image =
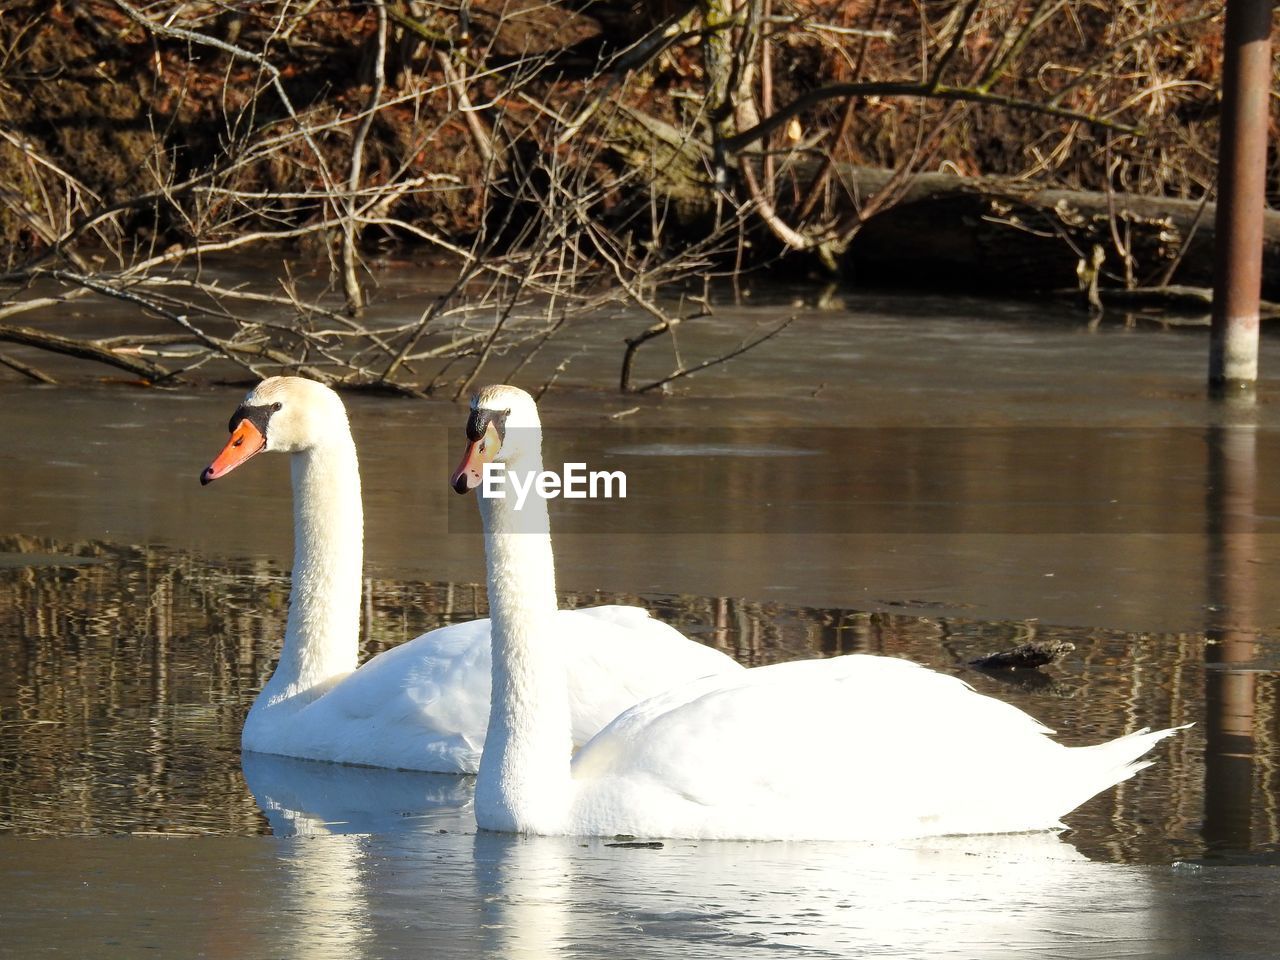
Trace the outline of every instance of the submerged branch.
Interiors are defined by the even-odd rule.
[[[115,367],[151,382],[169,378],[171,374],[166,368],[153,362],[124,355],[117,350],[103,347],[87,341],[70,338],[27,327],[5,324],[0,324],[0,341],[10,342],[68,356],[94,361]]]
[[[0,364],[9,368],[36,382],[48,385],[56,385],[57,381],[51,376],[4,353],[0,353]]]
[[[638,388],[628,389],[624,380],[623,392],[642,393],[656,389],[676,380],[699,372],[732,359],[768,341],[790,326],[797,318],[793,315],[762,335],[743,343],[733,350],[690,366],[682,366],[666,376]],[[648,339],[668,331],[672,327],[656,324],[636,339],[636,346]],[[632,341],[628,341],[628,348],[632,346]]]

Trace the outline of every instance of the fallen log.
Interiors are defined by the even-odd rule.
[[[1170,288],[1169,300],[1186,300],[1185,289],[1212,287],[1215,204],[1206,201],[1055,188],[1005,177],[968,177],[932,171],[901,178],[893,170],[837,164],[832,168],[842,184],[847,209],[833,211],[840,220],[856,227],[838,265],[841,275],[857,284],[963,289],[979,292],[1018,292],[1077,289],[1095,306],[1107,299],[1098,290],[1144,288],[1148,303],[1161,298],[1155,291]],[[715,220],[714,161],[707,143],[632,109],[620,111],[609,132],[608,149],[628,166],[646,172],[652,190],[672,204],[682,236],[702,236]],[[1280,213],[1266,212],[1263,298],[1280,301]],[[816,158],[777,163],[788,183],[807,184],[820,166]],[[788,224],[795,216],[783,200],[792,190],[779,183],[777,213]],[[859,225],[859,209],[886,190],[892,201],[870,205],[874,211]],[[777,252],[777,240],[761,245],[760,251]]]
[[[1100,287],[1212,287],[1215,205],[1198,201],[1049,188],[1006,179],[927,173],[916,175],[902,187],[896,202],[866,221],[846,251],[842,266],[851,279],[919,286],[924,276],[929,285],[988,291],[1023,291],[1075,287],[1087,290],[1094,276]],[[1280,300],[1280,213],[1266,212],[1263,293],[1267,300]],[[891,171],[844,167],[838,172],[854,196],[867,196],[887,186]]]

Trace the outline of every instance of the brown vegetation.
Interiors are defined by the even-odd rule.
[[[1101,286],[1175,282],[1192,237],[1168,240],[1159,218],[1127,216],[1128,193],[1198,202],[1212,192],[1222,9],[1181,0],[973,0],[908,4],[895,0],[670,0],[666,3],[396,0],[341,4],[281,0],[230,5],[192,0],[6,0],[0,20],[0,268],[10,288],[0,307],[0,340],[33,343],[32,328],[8,326],[12,317],[87,297],[114,297],[166,322],[174,332],[161,338],[79,344],[123,358],[120,366],[151,381],[172,380],[211,360],[253,376],[287,367],[332,381],[413,393],[467,389],[496,349],[543,342],[570,317],[618,299],[638,304],[666,331],[682,320],[657,304],[659,287],[770,263],[847,273],[861,229],[898,204],[919,172],[995,177],[1004,185],[1099,191],[1100,223],[1077,235],[1066,218],[1033,285],[1056,285],[1076,271]],[[414,323],[384,325],[363,316],[369,298],[363,256],[385,244],[418,244],[458,265],[459,281]],[[330,291],[227,291],[201,275],[210,255],[283,243],[327,267]],[[450,380],[417,363],[466,358]],[[21,358],[0,354],[0,361],[32,378],[49,377]],[[463,326],[480,306],[494,318],[487,329]],[[893,171],[867,190],[866,167]]]

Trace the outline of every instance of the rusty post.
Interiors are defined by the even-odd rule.
[[[1256,381],[1266,175],[1266,159],[1271,79],[1271,50],[1270,35],[1273,0],[1228,0],[1226,11],[1216,225],[1214,299],[1211,336],[1209,381],[1211,389],[1251,389]]]

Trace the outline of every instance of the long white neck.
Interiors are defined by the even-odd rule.
[[[351,673],[357,667],[362,569],[363,516],[357,455],[350,433],[346,429],[333,431],[324,444],[291,455],[295,549],[291,593],[285,638],[279,662],[259,701],[268,705],[286,700],[299,707],[323,694],[333,682]]]
[[[479,497],[485,536],[488,594],[492,627],[492,690],[489,723],[476,785],[475,804],[477,822],[480,828],[525,833],[558,833],[566,817],[570,794],[571,728],[566,670],[561,645],[552,634],[557,606],[552,549],[545,499],[532,494],[518,512],[510,492],[505,499]],[[542,471],[541,457],[529,455],[517,469]]]

